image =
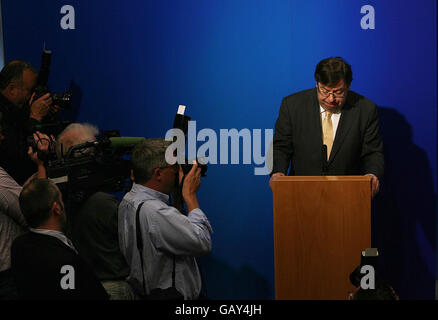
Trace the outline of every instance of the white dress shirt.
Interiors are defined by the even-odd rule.
[[[341,111],[340,111],[336,113],[333,113],[331,117],[333,129],[333,139],[335,139],[336,133],[340,118],[341,114]],[[325,118],[326,114],[326,110],[321,106],[320,107],[321,120],[323,120]]]
[[[50,236],[54,237],[58,239],[77,253],[77,251],[73,245],[73,244],[65,235],[65,234],[59,231],[53,230],[43,229],[29,228],[30,231],[36,233]]]

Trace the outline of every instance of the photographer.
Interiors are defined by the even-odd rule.
[[[148,139],[137,144],[133,151],[131,159],[133,170],[131,175],[135,182],[130,192],[126,194],[119,206],[119,234],[122,252],[127,259],[131,269],[128,280],[135,288],[138,294],[146,299],[198,299],[202,287],[200,272],[194,257],[211,252],[211,237],[212,229],[206,216],[200,208],[196,194],[201,184],[200,176],[202,172],[195,162],[189,173],[183,178],[183,171],[179,165],[168,165],[165,159],[165,152],[170,143],[162,139]],[[169,196],[183,181],[182,194],[188,210],[188,216],[183,215],[176,209],[168,204]],[[142,244],[137,244],[141,236]]]
[[[44,117],[52,113],[56,113],[60,108],[53,104],[50,94],[46,94],[36,99],[33,90],[36,84],[38,75],[36,70],[27,62],[19,60],[13,60],[6,65],[0,72],[0,123],[3,130],[4,140],[0,148],[0,165],[21,185],[35,170],[35,165],[27,158],[27,144],[26,139],[32,132],[33,125],[40,123]]]
[[[0,166],[0,300],[14,299],[18,298],[11,271],[11,258],[10,254],[12,243],[17,237],[28,229],[26,221],[20,210],[18,197],[23,188]],[[37,178],[43,178],[47,175],[42,161],[37,157],[37,151],[29,147],[28,154],[38,167]],[[35,143],[40,151],[47,151],[49,147],[49,138],[45,135],[38,132],[34,134]]]
[[[121,300],[130,300],[134,298],[133,292],[128,284],[125,280],[129,273],[129,268],[123,255],[121,254],[119,244],[117,218],[118,202],[117,198],[107,193],[96,190],[91,190],[85,199],[76,205],[74,210],[69,217],[71,220],[71,234],[72,240],[80,255],[90,266],[110,296],[110,299]],[[89,142],[96,141],[96,137],[99,129],[89,124],[74,123],[66,127],[62,133],[58,136],[57,143],[57,153],[59,158],[61,155],[61,145],[64,154],[73,146]],[[84,152],[92,152],[92,150],[87,150]]]

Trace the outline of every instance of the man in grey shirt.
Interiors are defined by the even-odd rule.
[[[131,159],[133,169],[132,176],[135,182],[130,192],[126,194],[119,206],[119,234],[121,250],[130,266],[130,273],[128,280],[136,290],[139,295],[145,296],[150,295],[151,291],[158,288],[165,289],[172,287],[172,274],[175,269],[175,287],[184,298],[188,300],[199,298],[202,283],[200,273],[195,257],[211,252],[211,237],[212,229],[206,216],[200,208],[196,194],[200,186],[200,169],[195,162],[190,172],[185,176],[182,191],[182,195],[187,206],[188,215],[186,216],[168,204],[169,196],[183,176],[182,168],[177,165],[169,165],[165,158],[166,149],[171,143],[162,139],[149,139],[140,143],[134,148]],[[143,240],[142,256],[144,262],[142,270],[139,250],[137,249],[136,224],[136,213],[138,206],[143,203],[139,215],[140,230]]]

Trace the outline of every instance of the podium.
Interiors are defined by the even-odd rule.
[[[274,216],[274,249],[275,271],[275,299],[289,299],[312,300],[316,299],[333,300],[344,300],[348,298],[348,292],[354,289],[349,280],[349,275],[360,263],[361,250],[371,247],[371,184],[369,176],[301,176],[272,178]]]

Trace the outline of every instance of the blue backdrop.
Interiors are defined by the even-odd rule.
[[[42,44],[53,51],[50,84],[52,91],[61,91],[73,86],[80,103],[78,109],[64,115],[71,120],[92,122],[102,130],[119,129],[124,136],[163,137],[171,125],[178,104],[188,105],[187,114],[197,121],[197,129],[273,129],[278,114],[281,98],[293,92],[314,86],[313,74],[316,63],[327,56],[342,56],[352,65],[354,76],[352,88],[378,104],[387,162],[387,172],[382,191],[373,204],[373,245],[379,248],[384,275],[402,298],[430,299],[434,298],[436,237],[436,137],[436,2],[432,0],[381,1],[345,0],[322,1],[214,0],[114,1],[2,0],[5,60],[25,59],[39,69]],[[200,191],[200,203],[214,227],[213,252],[202,260],[207,292],[211,298],[269,299],[274,297],[272,196],[266,176],[254,176],[253,165],[211,165]],[[64,30],[61,26],[61,7],[67,4],[75,9],[75,30]],[[372,5],[375,11],[375,29],[361,29],[362,5]]]

